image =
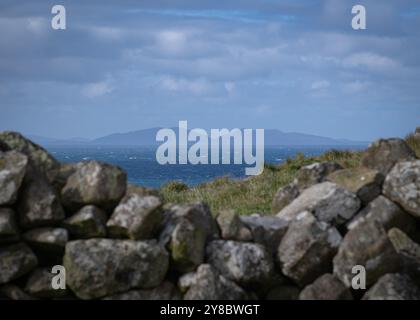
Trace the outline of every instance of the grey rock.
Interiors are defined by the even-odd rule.
[[[287,221],[291,221],[295,219],[297,215],[304,211],[311,211],[318,220],[336,225],[342,224],[351,219],[356,214],[360,207],[361,203],[357,196],[349,191],[331,182],[322,182],[324,183],[317,184],[304,190],[296,199],[277,214],[278,217]]]
[[[240,287],[220,274],[217,270],[210,265],[206,264],[201,264],[195,273],[183,275],[179,280],[180,289],[185,292],[184,299],[187,300],[244,300],[248,298],[246,292]]]
[[[222,210],[218,215],[216,220],[219,226],[221,233],[221,237],[226,240],[248,241],[252,241],[252,235],[250,231],[244,224],[234,210]]]
[[[107,223],[107,227],[110,237],[127,237],[134,240],[138,240],[149,239],[153,237],[158,229],[163,219],[162,210],[161,211],[162,205],[160,199],[154,196],[142,196],[134,193],[126,196],[116,208]]]
[[[17,198],[19,189],[25,175],[28,159],[24,154],[15,151],[1,152],[0,150],[0,206],[10,205],[14,204]]]
[[[368,168],[376,170],[386,176],[388,173],[397,162],[416,159],[415,153],[407,144],[404,140],[397,138],[393,138],[391,139],[381,139],[376,141],[371,144],[365,152],[361,160],[362,165]]]
[[[359,224],[365,221],[377,221],[387,230],[394,227],[399,228],[407,232],[411,233],[415,228],[415,222],[412,216],[407,213],[401,209],[398,205],[393,202],[385,197],[381,195],[368,204],[348,225],[348,229],[352,229]]]
[[[160,245],[153,241],[114,240],[110,239],[89,239],[72,241],[67,243],[63,260],[66,270],[67,280],[67,284],[76,295],[82,299],[92,299],[107,296],[137,288],[142,289],[147,289],[156,287],[162,282],[168,269],[169,261],[167,251]]]
[[[24,185],[21,191],[20,200],[18,205],[19,223],[23,228],[33,228],[45,226],[54,226],[64,220],[65,214],[63,209],[60,203],[59,198],[55,191],[47,181],[43,177],[38,177],[38,179],[32,180]]]
[[[59,298],[64,297],[68,295],[68,289],[54,289],[52,285],[53,277],[56,275],[51,272],[51,269],[45,268],[40,268],[34,270],[30,275],[26,283],[25,290],[28,294],[34,297],[41,298]]]
[[[300,169],[297,174],[294,182],[299,190],[303,190],[314,185],[325,181],[326,177],[330,174],[343,168],[340,165],[334,162],[322,162],[320,163],[314,163],[310,165],[305,166]]]
[[[309,212],[302,212],[291,224],[286,234],[283,238],[278,249],[278,257],[282,268],[283,274],[294,280],[298,285],[303,286],[313,281],[318,277],[331,269],[331,261],[342,241],[342,237],[336,228],[332,227],[325,223],[317,221],[315,217]]]
[[[113,210],[125,194],[126,190],[126,183],[127,177],[125,172],[119,167],[97,161],[85,161],[78,164],[75,171],[67,180],[66,184],[62,190],[61,194],[63,203],[65,207],[72,211],[77,210],[86,205],[94,205],[102,208],[105,210]]]
[[[276,217],[270,216],[262,216],[258,214],[254,214],[249,216],[242,216],[241,219],[247,227],[251,230],[253,241],[262,245],[266,247],[270,253],[276,253],[279,245],[289,226],[289,222]]]
[[[331,274],[324,274],[313,282],[313,283],[305,287],[301,292],[299,296],[299,300],[353,300],[352,294],[348,288],[335,276]]]
[[[44,252],[58,253],[59,254],[63,252],[66,244],[68,241],[68,233],[66,229],[62,228],[40,228],[36,229],[33,229],[24,233],[22,238],[35,249],[40,250]]]
[[[0,284],[3,284],[20,277],[26,274],[36,267],[38,263],[37,258],[29,247],[23,243],[0,247]]]
[[[366,285],[369,286],[386,273],[396,272],[400,266],[400,260],[387,236],[386,231],[381,223],[377,221],[364,221],[347,232],[340,247],[338,252],[333,261],[334,265],[334,273],[347,287],[351,287],[351,282],[354,275],[352,272],[353,267],[357,265],[363,266],[366,271]]]
[[[6,284],[1,286],[0,287],[0,296],[8,298],[6,299],[15,300],[34,300],[34,298],[29,295],[22,290],[21,288],[16,285],[12,284]]]
[[[182,296],[176,286],[168,281],[164,281],[162,284],[155,288],[150,289],[136,290],[132,290],[119,294],[113,295],[103,298],[103,300],[181,300]]]
[[[388,237],[392,244],[395,250],[401,258],[402,269],[407,273],[411,275],[416,280],[420,281],[420,244],[415,242],[404,232],[397,228],[394,228],[388,231]]]
[[[396,164],[387,176],[383,188],[383,192],[387,197],[401,205],[404,209],[415,217],[420,218],[420,160],[416,160],[414,161],[410,161],[400,162]]]
[[[0,243],[14,242],[18,240],[19,240],[19,234],[15,219],[15,213],[12,209],[8,208],[0,208]]]
[[[53,183],[57,177],[60,166],[59,162],[52,157],[45,149],[27,139],[17,132],[12,132],[6,131],[0,133],[0,144],[4,145],[10,150],[14,150],[24,154],[29,158],[29,165],[27,169],[27,175],[32,176],[40,174],[45,177],[46,177],[49,183]]]
[[[268,283],[273,276],[274,270],[272,258],[264,246],[258,244],[230,241],[214,240],[207,245],[207,261],[225,277],[243,286],[254,286],[259,287]]]
[[[170,210],[165,213],[164,226],[160,236],[160,243],[168,248],[170,252],[172,264],[170,265],[177,271],[184,273],[193,271],[203,262],[205,253],[205,246],[208,241],[218,236],[217,233],[217,226],[211,215],[210,211],[206,205],[202,204],[195,204],[193,205],[173,206]]]
[[[419,288],[408,275],[395,273],[393,274],[387,274],[380,278],[376,284],[370,288],[368,292],[364,295],[363,300],[420,300],[420,290]]]
[[[107,216],[105,212],[99,208],[92,205],[88,205],[83,207],[76,213],[72,216],[64,221],[63,225],[69,232],[72,237],[76,239],[98,238],[106,236],[106,226]]]
[[[344,188],[357,195],[364,205],[375,199],[381,193],[382,189],[382,183],[384,179],[383,175],[377,171],[370,169],[362,167],[358,167],[356,168],[350,168],[336,171],[328,176],[327,180],[336,184]]]
[[[273,213],[275,214],[282,210],[285,207],[290,204],[293,200],[299,196],[299,189],[296,183],[292,183],[280,188],[275,195],[272,202],[271,208]]]

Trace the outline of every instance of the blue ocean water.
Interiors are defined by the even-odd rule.
[[[156,147],[132,147],[90,146],[51,146],[47,148],[58,161],[70,163],[77,162],[84,160],[98,160],[114,164],[119,166],[127,172],[129,183],[158,188],[169,181],[178,181],[183,182],[191,186],[212,180],[217,177],[226,176],[233,178],[241,178],[245,177],[245,167],[250,167],[246,165],[193,165],[189,164],[185,165],[162,165],[158,164],[155,157]],[[283,162],[288,158],[293,157],[300,152],[308,156],[314,156],[319,155],[330,149],[355,150],[361,149],[365,146],[334,146],[304,147],[301,146],[297,147],[266,147],[265,152],[265,163],[279,164]]]

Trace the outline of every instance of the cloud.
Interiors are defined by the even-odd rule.
[[[316,81],[311,84],[311,89],[314,90],[319,90],[326,89],[330,87],[330,82],[326,80],[319,80],[321,81]]]
[[[103,81],[92,83],[87,84],[83,86],[82,91],[83,95],[84,95],[89,98],[94,98],[101,97],[108,94],[112,93],[115,89],[115,87],[112,80],[107,79]]]

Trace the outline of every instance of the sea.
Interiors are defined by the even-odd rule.
[[[247,165],[222,164],[216,165],[211,164],[205,165],[201,164],[195,165],[191,164],[161,165],[156,161],[156,146],[135,146],[131,147],[125,146],[56,146],[46,146],[49,152],[58,160],[65,163],[73,163],[85,160],[97,160],[117,165],[124,169],[127,173],[129,183],[155,188],[158,188],[170,181],[176,181],[184,183],[191,186],[207,182],[219,177],[229,177],[233,179],[240,179],[245,178],[245,168],[251,166]],[[366,147],[361,145],[355,146],[290,146],[266,147],[264,156],[266,163],[275,164],[281,164],[289,158],[294,158],[297,153],[302,153],[306,156],[317,156],[331,149],[344,150],[360,150]]]

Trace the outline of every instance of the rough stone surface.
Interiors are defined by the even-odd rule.
[[[164,281],[162,284],[155,288],[150,289],[136,290],[132,290],[119,294],[109,296],[104,298],[103,300],[178,300],[182,299],[182,295],[174,284],[168,281]]]
[[[364,205],[375,199],[381,193],[382,189],[382,184],[384,177],[378,171],[362,167],[352,168],[336,171],[328,176],[327,180],[334,183],[344,188],[357,195]]]
[[[70,210],[77,210],[86,205],[95,205],[106,210],[112,210],[119,202],[126,192],[126,183],[127,177],[125,172],[118,167],[97,161],[86,161],[78,164],[76,170],[68,179],[66,184],[62,190],[61,195],[64,206]]]
[[[273,199],[271,209],[272,207],[272,213],[276,214],[276,213],[280,212],[283,208],[290,204],[293,200],[299,196],[299,189],[296,183],[292,183],[280,188],[275,195]]]
[[[163,230],[160,235],[160,243],[167,247],[170,252],[172,265],[171,266],[178,271],[184,273],[193,271],[203,262],[205,253],[205,246],[208,241],[217,237],[217,226],[211,215],[210,211],[206,205],[199,203],[199,204],[180,206],[173,206],[170,210],[165,213],[164,226]]]
[[[377,221],[366,221],[359,224],[349,231],[345,236],[337,254],[334,258],[334,273],[347,287],[351,287],[351,280],[353,277],[352,268],[357,265],[364,266],[366,271],[366,284],[369,286],[386,273],[391,273],[397,271],[400,265],[400,261],[396,252],[388,238],[386,231],[381,223]]]
[[[262,216],[258,214],[254,214],[249,216],[242,216],[241,219],[247,227],[251,230],[253,241],[257,243],[261,244],[267,248],[270,253],[276,253],[279,245],[289,226],[289,222],[276,217],[268,216]]]
[[[381,139],[376,141],[371,144],[365,152],[363,156],[361,161],[362,165],[368,168],[379,171],[381,173],[382,173],[385,177],[388,173],[397,162],[408,160],[414,160],[416,157],[414,152],[407,144],[404,140],[396,138],[391,139]]]
[[[19,234],[15,219],[15,213],[12,209],[8,208],[0,208],[0,243],[14,242],[15,241],[19,240]]]
[[[35,249],[40,250],[44,252],[62,253],[66,244],[68,240],[68,233],[66,229],[62,228],[39,228],[37,229],[33,229],[23,234],[23,239]]]
[[[296,199],[277,214],[278,217],[287,221],[294,220],[302,211],[311,211],[318,220],[336,225],[344,223],[353,217],[360,208],[360,201],[356,195],[333,183],[329,182],[322,182],[324,183],[317,184],[304,190]]]
[[[387,274],[380,278],[376,284],[370,288],[368,292],[364,295],[363,300],[420,300],[420,291],[419,287],[415,284],[409,276],[402,274],[395,273],[393,274]]]
[[[210,265],[204,264],[198,267],[196,272],[192,274],[186,274],[179,279],[179,287],[185,292],[184,299],[187,300],[244,300],[248,298],[246,292],[232,281],[228,280]]]
[[[221,233],[221,237],[226,240],[248,241],[252,241],[252,235],[249,229],[244,224],[234,210],[224,210],[219,213],[216,220],[219,226]]]
[[[1,152],[0,150],[0,206],[5,206],[14,204],[17,198],[19,189],[25,175],[28,159],[24,154],[15,151]]]
[[[302,190],[324,181],[328,175],[343,168],[340,165],[334,162],[322,162],[320,163],[314,163],[310,165],[302,167],[298,172],[296,178],[294,182],[300,191]]]
[[[336,229],[323,222],[318,222],[310,212],[302,212],[290,226],[286,234],[283,238],[278,249],[278,256],[283,273],[295,281],[298,285],[302,286],[314,281],[317,277],[331,270],[331,258],[335,255],[342,240],[342,237]]]
[[[110,237],[127,237],[134,240],[151,239],[155,234],[163,219],[162,210],[161,211],[162,205],[160,199],[154,196],[142,196],[134,193],[126,196],[116,208],[107,223],[107,227]]]
[[[109,239],[90,239],[88,240],[78,240],[67,243],[63,260],[67,275],[67,284],[78,297],[82,299],[90,299],[102,297],[126,291],[137,288],[142,289],[152,288],[158,286],[163,280],[166,274],[168,267],[168,254],[165,249],[154,241],[115,240]]]
[[[17,285],[11,284],[8,284],[0,286],[0,297],[4,297],[11,300],[34,300],[34,298],[30,296],[26,293],[19,287]]]
[[[29,272],[37,266],[38,260],[32,251],[27,245],[22,243],[5,246],[0,247],[0,284],[3,284],[20,277],[24,275]]]
[[[24,185],[21,192],[21,199],[18,204],[19,222],[23,228],[34,228],[44,226],[54,226],[61,222],[65,217],[64,211],[60,203],[59,198],[55,191],[47,181],[40,176],[39,179],[33,180]]]
[[[387,197],[401,205],[404,209],[415,217],[420,218],[420,160],[416,160],[414,161],[410,161],[400,162],[396,164],[387,176],[383,188],[383,192]]]
[[[65,297],[68,293],[68,289],[54,289],[52,286],[53,276],[54,278],[55,274],[51,273],[51,269],[45,268],[41,268],[39,269],[35,269],[30,275],[28,279],[25,287],[25,291],[31,296],[39,298],[58,298]]]
[[[301,292],[299,296],[299,300],[352,300],[353,298],[351,293],[347,287],[335,276],[331,274],[324,274],[313,282],[313,283],[305,287]]]
[[[348,226],[348,229],[352,229],[360,223],[367,221],[377,221],[387,230],[393,227],[399,228],[407,232],[412,232],[415,227],[415,222],[411,215],[402,210],[399,206],[390,200],[383,196],[379,196],[367,205],[355,218]]]
[[[98,238],[106,236],[106,226],[107,216],[105,212],[99,208],[92,205],[88,205],[83,207],[75,214],[63,222],[63,226],[67,229],[72,237],[77,239]]]
[[[27,139],[17,132],[12,132],[7,131],[3,132],[0,132],[0,144],[4,145],[10,150],[14,150],[24,154],[28,157],[29,161],[29,165],[27,169],[28,176],[38,175],[39,173],[46,178],[51,184],[56,179],[60,166],[60,164],[43,148]]]
[[[267,283],[273,275],[273,262],[270,255],[264,246],[257,244],[229,241],[215,240],[208,244],[207,249],[207,261],[221,273],[225,277],[241,285],[248,286],[258,286]]]

